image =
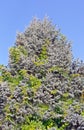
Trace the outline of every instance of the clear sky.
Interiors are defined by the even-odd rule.
[[[72,41],[73,54],[75,58],[79,58],[83,60],[84,62],[84,0],[0,0],[0,64],[4,64],[7,65],[8,63],[8,50],[14,43],[16,38],[16,34],[18,31],[23,32],[26,26],[29,25],[30,22],[33,18],[35,16],[41,19],[46,15],[52,20],[54,24],[58,25],[61,30],[61,31],[68,39]]]

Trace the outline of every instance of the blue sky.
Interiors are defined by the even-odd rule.
[[[8,63],[8,49],[14,44],[16,37],[16,33],[19,32],[23,32],[26,26],[29,25],[30,22],[33,18],[35,16],[41,19],[46,15],[52,20],[54,24],[58,25],[58,26],[61,30],[61,31],[68,39],[72,41],[73,44],[72,45],[73,54],[75,58],[79,58],[83,60],[84,62],[84,0],[1,0],[0,3],[0,45],[0,64],[4,64],[7,65]]]

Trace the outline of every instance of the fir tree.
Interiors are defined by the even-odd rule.
[[[0,117],[1,123],[0,121],[0,126],[2,130],[38,130],[53,130],[57,129],[62,130],[72,130],[70,129],[79,130],[84,130],[84,63],[82,62],[73,61],[72,49],[71,44],[64,35],[62,35],[59,29],[55,26],[46,17],[42,21],[36,18],[34,18],[30,24],[30,26],[22,33],[18,33],[15,44],[14,46],[10,48],[9,53],[9,62],[7,67],[1,65],[0,68],[1,71],[0,76]]]

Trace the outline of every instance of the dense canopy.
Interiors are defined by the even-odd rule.
[[[67,39],[60,31],[57,27],[53,25],[51,21],[46,18],[42,21],[36,18],[34,18],[26,30],[22,33],[18,33],[15,44],[14,46],[10,48],[9,53],[9,61],[8,66],[1,65],[0,68],[0,130],[73,130],[71,129],[78,130],[84,130],[84,63],[74,59],[72,53],[71,43]]]

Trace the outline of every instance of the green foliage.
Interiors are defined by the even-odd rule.
[[[41,85],[41,80],[36,77],[32,75],[29,76],[28,86],[33,89],[34,92],[36,92],[36,91]]]
[[[10,80],[11,76],[11,74],[7,69],[6,71],[6,66],[5,68],[2,64],[0,67],[0,81],[4,81],[8,80],[6,81]]]
[[[46,130],[41,121],[35,121],[33,120],[29,122],[29,124],[22,125],[21,129],[22,127],[22,130]]]
[[[66,100],[67,99],[69,98],[69,93],[67,92],[62,95],[63,97],[62,98]]]
[[[42,104],[44,103],[38,105],[38,113],[41,118],[43,118],[43,116],[45,113],[49,108],[50,107],[46,104]]]
[[[47,59],[47,48],[45,44],[44,46],[43,44],[42,49],[40,56],[39,55],[40,60]]]
[[[27,72],[28,71],[24,69],[20,69],[22,70],[19,70],[19,77],[22,79],[30,77],[29,76]]]
[[[9,51],[10,53],[11,59],[12,59],[14,63],[18,63],[20,60],[20,50],[17,48],[16,47],[12,47],[12,49],[11,47]]]
[[[63,77],[68,78],[69,78],[68,71],[68,70],[63,68],[59,66],[54,66],[50,68],[49,68],[48,72],[52,72],[56,71],[62,75]]]
[[[42,45],[40,54],[37,56],[36,57],[36,61],[34,61],[34,63],[36,66],[40,66],[43,65],[48,62],[47,57],[48,59],[47,49],[50,43],[50,41],[49,40],[45,40],[45,44]]]
[[[80,74],[76,73],[77,74],[71,74],[70,76],[72,79],[78,77],[80,77]]]
[[[47,129],[48,129],[55,125],[54,120],[53,119],[49,119],[47,120],[43,120],[43,124],[46,128]]]
[[[81,103],[84,103],[84,90],[83,88],[80,98]]]
[[[61,112],[61,116],[62,114],[63,118],[66,118],[68,114],[68,110],[69,108],[72,104],[74,100],[70,98],[65,97],[64,99],[63,96],[61,100],[62,100],[61,108],[59,107],[57,107],[61,109],[57,109],[62,111],[58,111],[58,113]],[[61,102],[61,101],[60,100],[60,102]]]
[[[81,114],[84,118],[84,109],[81,113]]]
[[[11,47],[9,51],[10,55],[9,56],[9,63],[8,68],[0,64],[0,106],[1,104],[0,113],[1,113],[0,120],[0,124],[3,130],[10,129],[9,127],[11,126],[11,129],[18,130],[52,130],[56,127],[56,130],[67,130],[66,128],[71,122],[71,126],[72,124],[71,120],[75,120],[72,122],[77,122],[79,116],[79,124],[84,116],[84,75],[79,73],[78,69],[72,66],[72,60],[71,47],[67,40],[65,36],[60,33],[55,28],[46,18],[42,22],[38,20],[34,19],[34,20],[29,27],[24,33],[20,33],[17,37],[17,39],[14,47]],[[72,115],[77,115],[74,113],[78,113],[77,119],[72,117]],[[77,93],[80,99],[76,98]],[[71,116],[70,119],[69,120],[69,116]]]
[[[48,69],[50,70],[47,71],[51,72],[56,70],[56,71],[60,72],[64,69],[58,66],[54,66]]]
[[[28,53],[25,47],[19,45],[17,48],[21,51],[19,52],[26,56],[28,56]]]
[[[10,56],[13,62],[15,63],[19,63],[20,61],[20,60],[21,55],[27,56],[28,54],[27,50],[23,47],[21,46],[17,46],[19,47],[11,47],[9,51],[10,52]]]
[[[33,63],[37,66],[40,66],[45,64],[45,61],[43,60],[41,61],[38,57],[37,60]]]
[[[55,90],[51,90],[51,94],[55,95],[57,92],[56,88]]]
[[[56,129],[58,130],[65,130],[66,128],[69,124],[70,123],[65,122],[67,123],[63,123],[63,125],[59,128]]]
[[[63,111],[61,107],[56,105],[55,108],[55,112],[59,114],[63,114]]]

